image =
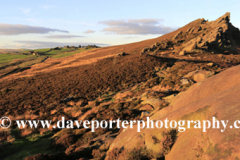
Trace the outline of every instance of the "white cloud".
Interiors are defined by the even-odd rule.
[[[125,37],[122,39],[129,39],[136,38],[140,38],[138,37]]]
[[[12,24],[8,24],[0,23],[0,35],[16,35],[23,34],[34,33],[45,34],[51,32],[60,32],[69,33],[68,31],[64,30],[54,29],[43,27],[36,26],[32,26],[17,24],[16,25]]]
[[[175,30],[176,29],[171,27],[165,26],[160,24],[161,21],[164,21],[161,19],[131,19],[127,20],[116,20],[102,21],[98,23],[100,23],[109,26],[108,28],[104,28],[103,31],[108,33],[123,34],[139,34],[143,35],[148,34],[165,34],[167,33]]]
[[[88,30],[83,33],[92,33],[96,32],[92,30]]]
[[[52,35],[48,36],[45,37],[49,38],[57,38],[55,39],[64,38],[71,38],[84,37],[84,36],[70,35]]]

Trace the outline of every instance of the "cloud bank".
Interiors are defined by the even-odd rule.
[[[83,33],[92,33],[96,32],[92,30],[88,30]]]
[[[51,35],[49,36],[45,36],[46,38],[59,39],[68,38],[72,38],[83,37],[85,36],[71,35]]]
[[[16,25],[12,24],[8,24],[0,23],[0,35],[13,35],[26,34],[31,33],[46,34],[50,32],[58,32],[69,33],[68,31],[64,30],[55,29],[43,27],[33,26],[17,24]]]
[[[151,34],[165,34],[171,32],[175,30],[176,29],[168,26],[161,25],[160,22],[164,20],[160,19],[130,19],[128,20],[116,20],[102,21],[98,23],[103,24],[109,26],[109,27],[103,29],[104,32],[110,33],[121,34],[119,35],[128,34],[138,34],[142,35]]]

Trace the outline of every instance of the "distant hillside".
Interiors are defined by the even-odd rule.
[[[29,49],[0,49],[0,54],[2,53],[6,53],[19,52],[26,51]]]

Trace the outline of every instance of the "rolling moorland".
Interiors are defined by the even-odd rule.
[[[175,120],[205,120],[210,119],[214,116],[220,120],[227,120],[231,123],[240,117],[239,107],[240,101],[240,31],[230,23],[230,13],[226,13],[215,21],[207,21],[203,19],[198,19],[175,31],[154,39],[123,45],[99,48],[57,49],[47,49],[35,50],[38,54],[21,54],[17,55],[11,54],[0,54],[0,111],[2,116],[8,116],[12,121],[21,119],[30,120],[52,120],[55,125],[62,117],[73,120],[114,120],[119,118],[123,120],[146,120],[146,116],[153,120],[163,120],[167,118]],[[165,128],[159,129],[150,129],[144,128],[141,132],[137,132],[135,125],[132,129],[118,129],[116,125],[111,129],[96,129],[96,133],[84,128],[72,129],[36,128],[38,129],[24,128],[18,129],[14,122],[9,129],[0,129],[0,159],[23,159],[28,160],[79,159],[118,160],[165,159],[169,160],[180,159],[240,159],[239,141],[239,130],[227,128],[223,133],[218,129],[209,129],[203,133],[201,129],[189,129],[184,132],[179,132],[174,129]]]
[[[81,46],[77,47],[73,46],[69,46],[50,48],[42,49],[30,50],[24,49],[14,50],[4,49],[0,49],[0,67],[1,71],[0,72],[0,76],[1,78],[10,74],[20,72],[24,70],[29,69],[35,64],[41,63],[45,61],[49,58],[60,58],[69,56],[85,51],[96,48],[100,48],[97,46],[93,45],[90,45],[86,46]]]

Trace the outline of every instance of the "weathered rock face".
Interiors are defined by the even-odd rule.
[[[188,78],[193,77],[193,79],[195,82],[199,82],[204,80],[205,79],[210,77],[214,75],[215,73],[211,71],[201,70],[197,70],[190,72],[186,75],[183,77]]]
[[[115,148],[123,148],[129,150],[135,149],[138,145],[144,145],[153,152],[156,158],[164,155],[166,160],[181,159],[240,159],[240,144],[239,129],[231,129],[230,126],[234,121],[239,119],[240,115],[239,109],[240,99],[240,66],[238,65],[227,70],[192,86],[186,91],[181,93],[175,97],[173,99],[172,103],[167,107],[157,112],[152,117],[151,115],[150,120],[160,120],[164,121],[167,117],[170,120],[211,120],[213,116],[220,120],[229,120],[228,125],[225,130],[225,132],[221,132],[220,129],[207,129],[207,132],[202,132],[202,129],[188,129],[184,132],[178,132],[176,140],[165,143],[168,137],[166,133],[171,133],[165,129],[150,129],[146,128],[142,129],[142,132],[137,132],[137,128],[136,126],[132,129],[123,130],[116,138],[112,144],[111,144],[109,152]],[[171,136],[174,134],[168,134]]]
[[[175,40],[176,39],[181,35],[182,35],[182,31],[180,31],[171,39]]]
[[[162,41],[156,43],[142,50],[141,54],[150,54],[155,55],[160,54],[165,54],[167,53],[172,54],[176,53],[180,56],[185,56],[186,54],[193,53],[213,52],[214,53],[236,53],[239,48],[240,44],[240,33],[239,29],[233,26],[230,22],[230,13],[228,12],[216,20],[208,22],[207,20],[203,19],[198,19],[177,30],[173,35],[173,36]]]
[[[150,105],[148,104],[146,105],[145,105],[138,110],[141,110],[146,111],[155,109]]]
[[[149,104],[155,108],[158,108],[160,105],[162,101],[159,99],[148,99],[144,101],[143,100],[142,104]]]
[[[221,52],[231,50],[229,49],[234,50],[234,48],[237,42],[240,37],[240,33],[238,28],[236,28],[229,22],[230,20],[230,13],[228,12],[222,16],[215,21],[207,22],[206,20],[202,19],[192,22],[195,26],[196,27],[191,27],[185,31],[187,32],[185,33],[179,32],[187,37],[192,34],[194,34],[194,36],[188,41],[183,45],[183,47],[182,51],[191,52],[192,52],[196,49],[201,49],[213,51],[219,51]],[[177,39],[179,37],[179,33],[173,37],[173,39]]]
[[[157,42],[149,47],[144,48],[140,54],[141,55],[147,54],[158,51],[171,50],[175,49],[174,48],[172,42],[173,41],[161,41],[163,42],[158,43],[160,42]],[[181,33],[177,33],[180,35],[176,35],[175,39],[176,38],[181,35]]]
[[[124,56],[128,55],[124,52],[122,52],[116,55],[118,57]]]
[[[216,73],[209,71],[199,71],[193,76],[193,80],[196,82],[199,82],[204,80],[205,79],[214,75]]]

